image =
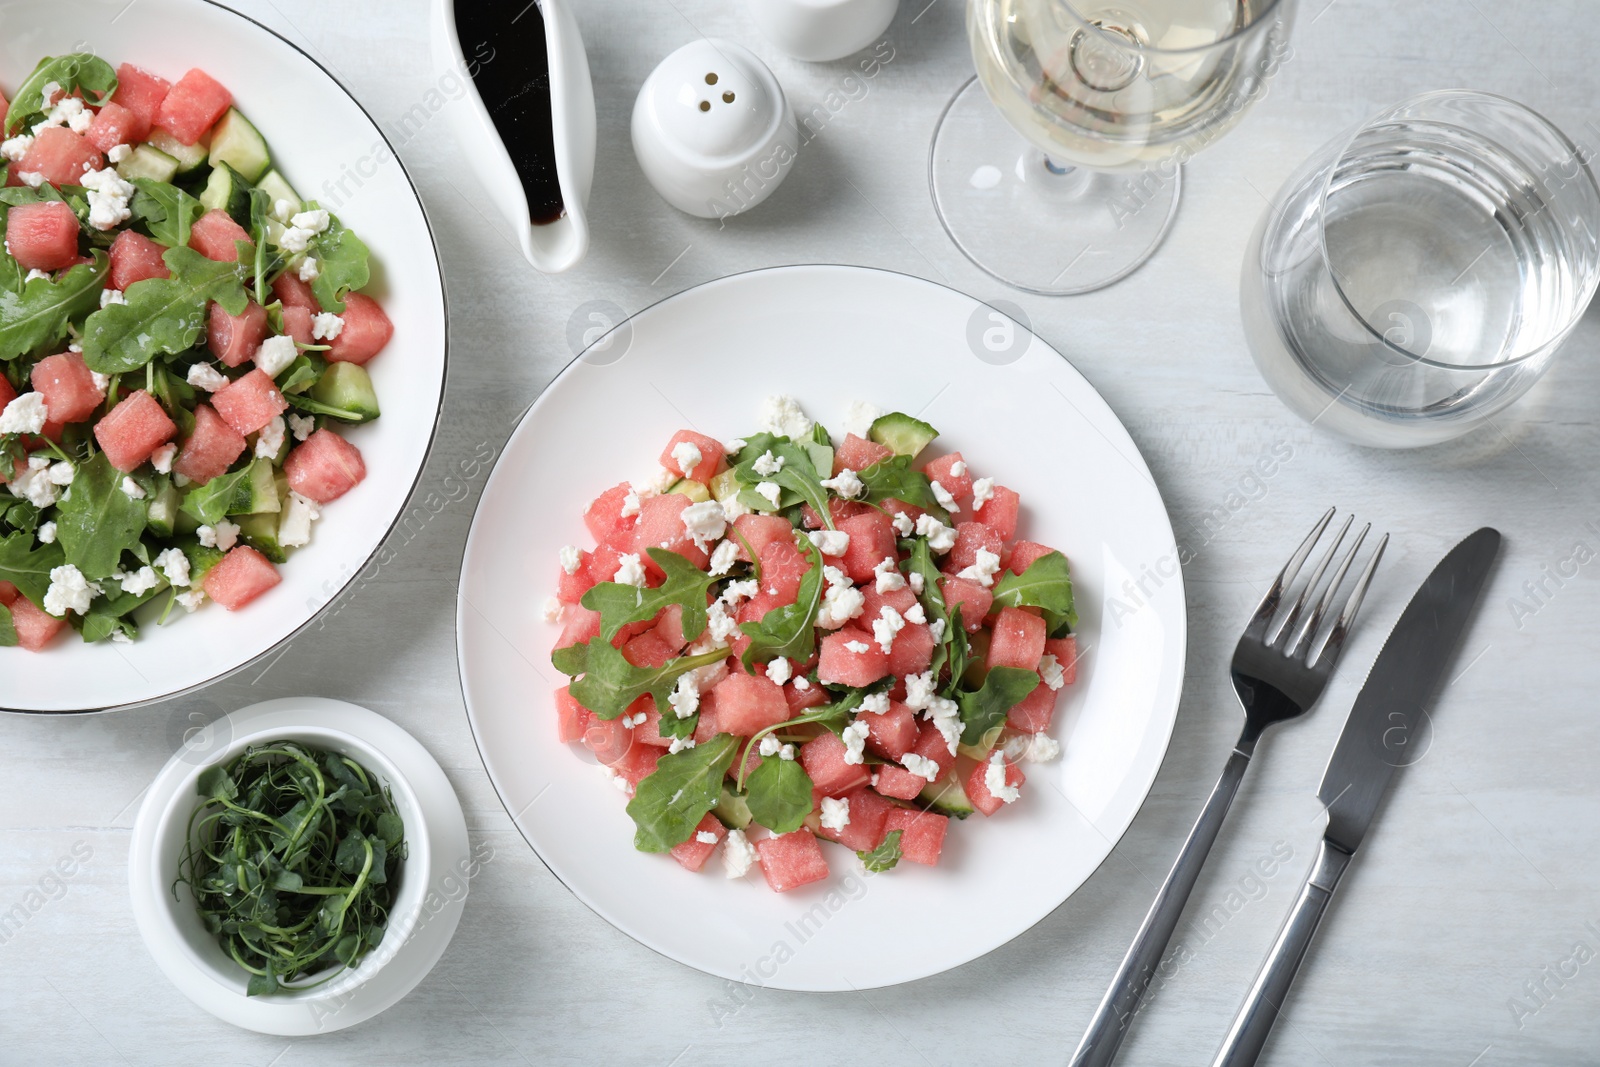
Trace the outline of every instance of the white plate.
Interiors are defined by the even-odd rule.
[[[365,708],[321,697],[275,699],[248,707],[214,721],[188,739],[161,770],[147,792],[134,824],[129,853],[130,900],[139,930],[153,958],[177,988],[199,1006],[231,1024],[264,1033],[293,1036],[333,1032],[372,1018],[405,997],[430,971],[454,936],[477,862],[470,852],[463,810],[442,769],[417,740],[390,721]],[[388,785],[405,826],[408,850],[385,937],[361,964],[312,989],[263,997],[246,996],[247,975],[230,961],[201,923],[185,886],[175,896],[173,883],[200,775],[209,767],[233,758],[248,746],[291,739],[350,756]]]
[[[73,634],[62,635],[42,654],[0,648],[0,674],[6,678],[0,708],[33,711],[85,711],[131,705],[169,697],[227,675],[273,649],[311,621],[363,568],[402,513],[430,446],[442,398],[446,347],[444,293],[431,232],[411,182],[375,123],[334,79],[298,48],[241,15],[200,0],[55,0],[0,0],[0,89],[12,93],[41,57],[88,48],[114,65],[127,61],[173,80],[197,65],[219,78],[267,139],[280,169],[301,194],[332,208],[372,249],[375,285],[368,291],[381,301],[396,326],[393,341],[369,366],[384,414],[377,422],[344,431],[364,455],[369,477],[325,511],[308,546],[281,568],[282,584],[237,614],[208,603],[199,613],[164,627],[146,626],[135,645],[84,644]]]
[[[1067,898],[1101,863],[1138,811],[1163,759],[1178,703],[1185,655],[1185,609],[1172,532],[1159,495],[1131,439],[1095,390],[1049,346],[968,296],[920,279],[863,268],[806,265],[741,274],[691,289],[639,313],[566,369],[525,416],[487,483],[466,550],[458,612],[458,640],[464,692],[477,743],[501,799],[541,858],[585,903],[626,933],[667,956],[717,976],[787,989],[833,991],[889,985],[937,973],[985,953],[1023,932]],[[724,441],[754,429],[760,400],[771,392],[789,392],[837,435],[847,405],[857,399],[918,414],[943,431],[935,448],[962,451],[973,469],[1021,492],[1024,534],[1063,549],[1072,558],[1084,654],[1078,681],[1060,702],[1052,732],[1065,746],[1061,762],[1028,766],[1024,801],[994,817],[952,823],[939,867],[909,864],[866,881],[854,856],[825,844],[831,878],[790,894],[773,894],[755,869],[739,882],[723,879],[718,856],[696,877],[665,856],[636,853],[623,800],[580,749],[557,743],[552,691],[565,681],[547,660],[558,629],[540,620],[540,605],[553,592],[561,545],[590,543],[579,516],[594,495],[626,478],[646,478],[672,432],[687,425]]]

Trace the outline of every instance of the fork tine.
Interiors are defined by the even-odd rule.
[[[1317,522],[1278,575],[1258,606],[1246,629],[1246,634],[1261,634],[1275,615],[1285,589],[1293,582],[1305,560],[1337,510],[1331,506]]]
[[[1329,634],[1316,656],[1315,665],[1320,667],[1324,659],[1336,660],[1351,626],[1361,606],[1371,580],[1389,540],[1389,535],[1385,534],[1380,540]]]
[[[1287,654],[1292,657],[1307,653],[1353,562],[1371,528],[1371,524],[1367,523],[1363,527],[1337,567],[1322,596],[1294,639],[1287,647]]]
[[[1287,639],[1294,637],[1296,625],[1302,612],[1314,596],[1323,575],[1343,541],[1353,521],[1353,514],[1347,517],[1309,577],[1300,595],[1292,606],[1278,632],[1277,637]],[[1292,654],[1293,644],[1285,644],[1284,648],[1285,654]]]

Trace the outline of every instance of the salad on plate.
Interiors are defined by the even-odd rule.
[[[924,458],[938,431],[914,416],[854,404],[848,433],[838,442],[786,396],[766,401],[760,431],[725,443],[686,429],[666,442],[659,474],[647,484],[620,483],[595,498],[583,517],[596,546],[562,548],[557,592],[545,605],[546,618],[563,626],[551,660],[571,681],[556,693],[558,740],[587,746],[626,796],[639,851],[670,853],[684,868],[699,872],[718,848],[728,877],[743,877],[757,863],[771,888],[781,893],[828,877],[824,840],[854,851],[869,872],[889,871],[901,860],[936,865],[952,817],[995,816],[1022,799],[1023,762],[1053,760],[1061,749],[1048,733],[1057,698],[1076,677],[1076,618],[1068,558],[1046,544],[1017,538],[1021,504],[1018,493],[972,471],[960,451]]]
[[[43,59],[0,108],[0,485],[0,645],[39,651],[70,626],[86,641],[132,641],[141,625],[193,612],[208,598],[237,611],[279,584],[278,566],[309,540],[321,509],[360,484],[366,473],[363,456],[340,429],[379,417],[379,403],[365,365],[388,345],[394,327],[378,302],[360,291],[370,283],[368,249],[335,215],[300,197],[277,168],[269,147],[224,86],[197,68],[172,81],[138,67],[75,54]]]

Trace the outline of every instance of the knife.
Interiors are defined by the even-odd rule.
[[[1417,736],[1423,711],[1456,653],[1499,548],[1502,536],[1486,526],[1456,545],[1435,568],[1407,606],[1379,654],[1354,705],[1329,762],[1318,794],[1328,813],[1327,827],[1310,874],[1213,1062],[1212,1067],[1248,1067],[1256,1062],[1332,895],[1363,838],[1400,759],[1400,745]]]

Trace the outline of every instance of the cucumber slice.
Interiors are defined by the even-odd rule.
[[[153,128],[146,141],[148,145],[165,154],[176,161],[176,174],[191,173],[206,163],[209,151],[209,138],[203,137],[193,145],[185,145],[170,133],[160,128]]]
[[[140,178],[169,183],[176,176],[179,164],[172,156],[147,144],[142,144],[133,148],[132,153],[114,168],[125,181]]]
[[[274,512],[265,512],[242,515],[232,519],[240,528],[240,534],[244,541],[275,563],[284,563],[288,555],[279,543],[279,515]]]
[[[711,500],[711,494],[704,484],[690,479],[680,479],[667,490],[668,493],[686,496],[693,502],[705,502]]]
[[[168,538],[174,534],[181,494],[168,482],[158,490],[149,503],[147,519],[149,528],[157,537]]]
[[[753,820],[753,816],[749,808],[745,797],[734,792],[728,785],[723,784],[718,802],[713,808],[713,812],[726,825],[741,830],[747,828]]]
[[[275,481],[275,470],[271,460],[266,458],[256,458],[251,466],[249,476],[240,482],[227,513],[231,516],[265,513],[277,514],[282,508]]]
[[[230,108],[212,130],[208,161],[213,168],[226,164],[232,167],[249,182],[258,181],[271,167],[271,157],[266,141],[251,123],[236,109]]]
[[[973,813],[974,809],[959,779],[953,770],[939,779],[927,785],[919,795],[919,799],[931,809],[963,820]]]
[[[300,196],[276,169],[271,169],[255,183],[256,187],[267,193],[274,208],[279,200],[289,202],[293,212],[297,213],[303,209],[304,203]]]
[[[812,463],[820,478],[831,478],[834,458],[834,450],[830,445],[811,442],[803,442],[803,447]]]
[[[889,447],[898,455],[914,457],[938,436],[938,431],[929,424],[904,413],[892,412],[876,419],[868,431],[870,440]]]
[[[228,164],[222,163],[215,167],[198,198],[207,210],[223,210],[242,226],[248,229],[251,221],[250,187],[248,182]]]
[[[330,363],[318,381],[309,391],[310,398],[320,403],[348,414],[351,421],[358,423],[371,421],[379,417],[380,411],[376,395],[369,375],[361,365],[345,362]]]
[[[710,491],[713,497],[719,500],[724,500],[729,496],[738,493],[741,484],[734,469],[730,468],[713,477],[710,483]]]
[[[218,549],[203,546],[191,538],[181,542],[178,546],[188,559],[190,564],[190,583],[192,588],[198,588],[206,574],[224,557],[225,553]]]

